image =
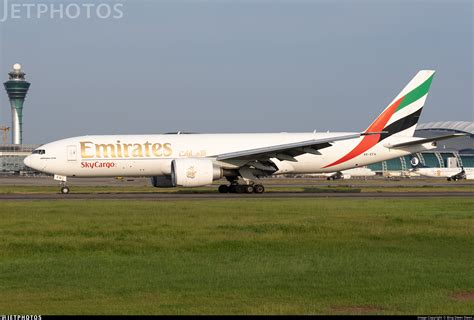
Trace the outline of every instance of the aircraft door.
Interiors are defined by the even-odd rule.
[[[69,145],[71,146],[67,146],[67,160],[70,161],[76,161],[77,159],[77,147],[74,145]]]

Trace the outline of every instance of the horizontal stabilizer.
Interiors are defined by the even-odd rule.
[[[426,143],[435,142],[443,140],[466,136],[469,134],[460,133],[455,133],[457,134],[452,134],[435,137],[416,140],[411,141],[392,145],[386,145],[386,147],[391,148],[400,148],[407,147],[424,144]]]

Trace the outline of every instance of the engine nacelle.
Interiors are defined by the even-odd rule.
[[[157,187],[166,188],[174,187],[172,181],[171,176],[155,176],[151,177],[151,182],[153,186],[153,187]]]
[[[194,187],[207,185],[220,178],[223,176],[221,168],[214,165],[211,159],[191,158],[184,158],[180,159],[176,159],[172,161],[171,170],[171,178],[173,186]]]
[[[412,166],[413,167],[417,167],[420,163],[420,161],[418,157],[413,157],[410,162],[410,163]]]

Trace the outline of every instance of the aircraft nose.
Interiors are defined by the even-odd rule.
[[[26,166],[31,168],[34,169],[38,169],[34,166],[34,162],[35,162],[33,158],[33,155],[31,155],[27,156],[24,160],[25,161],[23,161]]]
[[[31,156],[27,156],[24,160],[25,161],[23,161],[26,166],[30,167],[31,161]]]

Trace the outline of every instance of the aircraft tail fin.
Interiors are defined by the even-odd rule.
[[[431,83],[435,74],[435,70],[420,70],[415,76],[395,98],[388,106],[367,129],[366,132],[383,132],[380,137],[380,141],[392,135],[409,136],[413,136],[420,115],[428,94]]]
[[[423,70],[418,72],[415,76],[380,115],[374,121],[366,130],[363,134],[363,138],[355,148],[336,161],[324,167],[326,168],[337,165],[346,161],[350,160],[368,150],[378,143],[390,136],[400,136],[409,137],[413,135],[430,87],[435,71],[431,70]]]

